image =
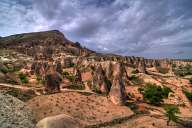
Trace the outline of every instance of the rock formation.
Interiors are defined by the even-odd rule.
[[[109,95],[112,102],[117,105],[121,105],[124,104],[125,100],[126,100],[125,87],[125,86],[122,79],[123,74],[122,72],[122,68],[123,68],[121,64],[116,64],[112,65],[114,66],[114,71],[113,75],[114,77],[112,83],[112,85]]]

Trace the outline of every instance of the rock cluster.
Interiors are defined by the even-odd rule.
[[[3,128],[35,128],[35,123],[33,118],[32,115],[31,111],[27,109],[22,101],[18,100],[18,99],[6,94],[2,94],[1,92],[0,97],[0,102],[1,100],[0,107],[0,127]]]

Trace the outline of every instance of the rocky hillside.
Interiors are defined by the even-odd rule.
[[[14,35],[0,38],[0,83],[15,85],[14,88],[19,89],[25,87],[25,89],[34,91],[35,95],[51,94],[68,90],[74,90],[94,94],[98,94],[107,97],[107,99],[115,105],[125,105],[130,100],[135,103],[148,103],[143,92],[141,90],[148,84],[162,87],[162,91],[166,87],[165,89],[169,88],[171,95],[166,95],[162,97],[166,99],[161,100],[161,103],[179,105],[181,110],[183,111],[182,116],[190,116],[191,107],[192,83],[192,60],[155,59],[146,59],[142,57],[126,56],[122,56],[110,54],[105,54],[97,53],[82,46],[77,42],[75,43],[69,40],[60,32],[56,30],[43,32],[30,33]],[[28,94],[29,99],[35,96],[33,94]],[[9,90],[10,86],[6,86],[6,90]],[[15,95],[16,97],[23,98],[19,95]],[[29,102],[33,105],[33,100]],[[149,107],[144,105],[144,108]],[[149,111],[146,108],[145,111]],[[44,106],[39,105],[43,108]]]

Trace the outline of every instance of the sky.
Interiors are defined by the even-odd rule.
[[[113,53],[128,56],[140,56],[148,58],[165,58],[192,59],[192,0],[0,0],[0,36],[6,36],[21,33],[42,31],[58,29],[69,39],[75,42],[80,42],[84,46],[92,50],[104,53]]]

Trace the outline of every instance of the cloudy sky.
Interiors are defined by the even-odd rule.
[[[131,55],[148,57],[149,58],[164,58],[168,57],[175,58],[192,58],[192,0],[0,0],[0,36],[5,36],[20,33],[57,29],[64,33],[67,38],[73,41],[79,41],[82,45],[94,50],[106,53],[113,53],[131,56]]]

